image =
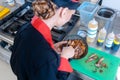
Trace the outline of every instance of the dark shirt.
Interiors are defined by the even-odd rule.
[[[12,54],[10,62],[13,72],[15,73],[18,79],[19,80],[67,80],[67,77],[69,73],[62,71],[58,71],[58,69],[60,62],[60,58],[58,54],[52,49],[45,39],[31,24],[32,23],[27,23],[29,24],[24,25],[18,32],[15,38],[14,43],[12,50]]]

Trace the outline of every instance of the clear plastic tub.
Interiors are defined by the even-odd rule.
[[[90,3],[92,2],[86,2],[86,1],[82,3],[77,9],[79,11],[80,15],[80,23],[82,26],[86,26],[87,27],[89,21],[93,19],[94,15],[97,10],[99,6],[96,4]]]

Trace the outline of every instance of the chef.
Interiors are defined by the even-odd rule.
[[[17,33],[15,38],[13,47],[12,48],[12,53],[10,61],[11,67],[13,71],[17,77],[18,80],[67,80],[68,75],[73,71],[73,70],[70,65],[68,59],[73,57],[74,55],[74,51],[75,51],[72,46],[67,47],[63,47],[63,49],[60,48],[60,46],[67,43],[66,41],[61,42],[54,44],[53,44],[50,30],[55,26],[61,26],[68,22],[75,11],[73,10],[71,10],[65,7],[66,8],[60,7],[59,8],[50,0],[35,0],[32,4],[34,13],[34,17],[32,18],[31,22],[24,25],[22,27]]]

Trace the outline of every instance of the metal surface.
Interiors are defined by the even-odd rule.
[[[0,4],[9,8],[10,8],[11,12],[10,11],[9,15],[7,15],[4,19],[0,20],[0,59],[4,60],[5,62],[9,63],[10,58],[11,54],[11,46],[12,46],[14,42],[14,38],[17,31],[21,26],[29,21],[30,21],[30,17],[32,17],[32,13],[29,12],[30,8],[30,3],[27,3],[21,6],[20,5],[16,3],[16,5],[12,7],[10,6],[5,2],[0,2]]]
[[[98,28],[100,29],[104,27],[106,28],[104,29],[109,29],[109,27],[111,27],[114,22],[114,20],[116,16],[116,11],[113,9],[106,7],[100,6],[98,10],[97,10],[95,14],[95,18],[98,23]]]
[[[111,25],[107,31],[107,33],[110,33],[112,30],[115,34],[119,34],[120,32],[119,33],[120,29],[120,21],[119,23],[120,19],[120,13],[118,14],[117,14],[114,20],[114,23],[111,24],[112,26]],[[120,58],[120,47],[119,50],[116,52],[112,52],[111,50],[107,50],[104,48],[104,44],[102,47],[100,47],[96,45],[97,41],[97,36],[96,39],[93,43],[87,44],[90,46],[100,50],[114,55]],[[66,37],[70,35],[77,35],[77,33],[79,30],[83,30],[87,31],[87,27],[82,26],[81,27],[80,22],[79,20],[75,26],[71,31]]]
[[[120,19],[120,11],[117,11],[117,14],[114,20],[114,23],[110,24],[113,26],[109,27],[107,34],[108,33],[112,31],[116,34],[120,33],[120,21],[119,23]],[[119,50],[116,52],[112,52],[111,50],[107,50],[104,48],[104,44],[102,47],[99,47],[96,45],[97,41],[96,39],[93,43],[89,44],[88,45],[92,47],[100,50],[106,52],[110,54],[114,54],[112,55],[116,56],[120,58],[120,47]],[[75,26],[71,31],[70,33],[69,31],[69,33],[65,38],[70,35],[77,35],[78,31],[80,30],[87,31],[87,27],[81,26],[80,23],[80,19]],[[73,72],[70,77],[69,79],[71,80],[72,79],[79,80],[83,79],[81,80],[89,80],[88,78],[89,77],[81,73],[77,72],[78,73],[74,72]],[[84,77],[83,78],[80,76],[84,75]],[[95,79],[91,79],[90,77],[90,80],[93,80]],[[77,15],[78,17],[80,16],[78,15]],[[96,38],[97,40],[97,37]]]
[[[3,33],[2,32],[1,30],[0,33],[0,40],[2,40],[12,45],[13,43],[14,38],[11,36],[7,35]]]
[[[0,0],[0,5],[4,6],[10,9],[10,13],[8,15],[15,11],[17,9],[21,6],[20,4],[16,3],[15,6],[9,6],[6,1],[7,0]]]
[[[95,80],[89,77],[84,74],[80,74],[80,73],[74,70],[69,76],[67,80]]]
[[[0,59],[4,61],[9,64],[11,53],[11,51],[7,50],[9,49],[3,48],[0,46]]]
[[[4,60],[5,62],[9,63],[10,58],[11,54],[11,51],[8,49],[9,47],[10,46],[13,44],[14,37],[12,37],[8,35],[7,36],[5,32],[4,34],[1,30],[0,33],[0,40],[2,40],[8,42],[10,45],[9,45],[4,48],[3,49],[0,45],[0,59]],[[69,80],[94,80],[92,79],[87,76],[83,74],[81,74],[76,71],[75,71],[69,76]],[[108,32],[108,33],[112,31],[114,31],[115,34],[118,34],[120,30],[120,26],[119,28],[120,24],[120,21],[119,23],[120,19],[120,11],[118,15],[115,19],[115,23],[114,21],[113,26],[111,26]],[[87,28],[86,27],[80,26],[80,21],[78,21],[74,28],[69,33],[68,35],[77,35],[77,32],[80,30],[85,30],[86,32]],[[115,53],[114,54],[109,50],[105,50],[103,45],[103,47],[99,47],[96,45],[96,41],[93,43],[88,45],[90,46],[101,50],[106,52],[111,53],[114,55],[118,57],[120,57],[120,49]],[[18,9],[19,5],[16,5],[16,7],[12,7],[11,11],[17,10],[16,9],[17,7]],[[78,16],[80,15],[76,14],[74,14]],[[4,0],[0,1],[0,4],[2,1]],[[6,5],[8,6],[7,3]],[[27,11],[22,11],[25,12]],[[5,29],[5,26],[4,27]]]

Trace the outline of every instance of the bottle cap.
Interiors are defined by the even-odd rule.
[[[106,29],[104,27],[100,30],[104,33],[106,33]]]
[[[108,34],[108,38],[111,40],[114,40],[115,34],[113,32]]]
[[[95,19],[94,17],[90,22],[89,21],[88,28],[91,30],[97,30],[98,28],[98,23]]]
[[[99,23],[95,20],[95,19],[94,17],[92,21],[91,19],[91,23],[95,25]]]

